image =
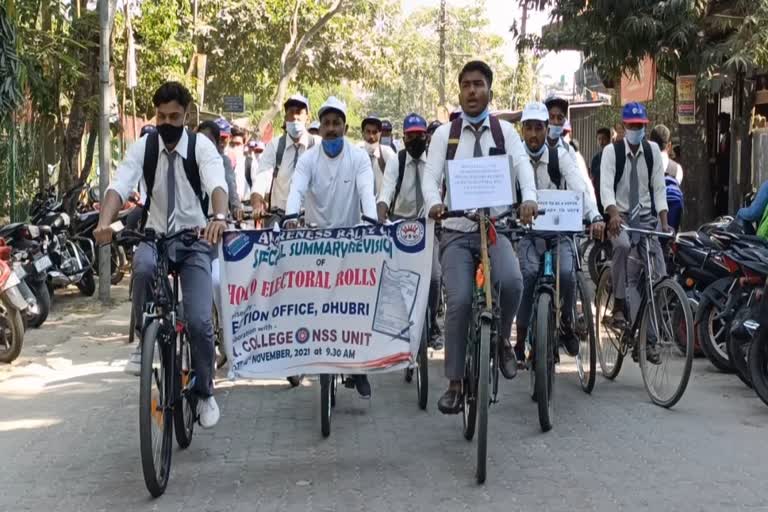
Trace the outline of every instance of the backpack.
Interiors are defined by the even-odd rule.
[[[562,185],[562,174],[559,165],[558,145],[554,147],[547,145],[548,151],[548,156],[547,171],[551,181],[555,184],[558,189],[560,189]],[[522,203],[522,193],[518,182],[515,183],[518,203]],[[534,172],[534,178],[535,176],[535,170]]]
[[[454,160],[458,147],[463,125],[463,118],[459,116],[451,122],[448,141],[446,151],[446,161]],[[501,155],[506,154],[505,141],[499,120],[494,115],[489,115],[490,130],[494,141],[495,147],[489,150],[489,156]],[[445,199],[445,195],[447,191],[447,187],[443,185],[443,199]]]
[[[676,230],[680,227],[684,203],[684,196],[679,184],[674,176],[665,175],[666,195],[668,207],[668,224]]]
[[[143,165],[143,177],[147,187],[146,201],[143,209],[140,227],[144,229],[150,209],[151,199],[155,181],[155,176],[160,152],[159,141],[159,135],[156,131],[147,135]],[[196,133],[187,130],[188,139],[187,148],[187,154],[183,161],[183,165],[186,177],[199,201],[204,216],[207,216],[209,197],[203,193],[201,183],[199,168],[196,159]]]
[[[399,195],[403,181],[406,163],[406,156],[407,158],[406,150],[401,150],[398,154],[398,176],[395,189],[394,194],[389,206],[389,214],[392,215],[394,211],[396,201]]]
[[[269,191],[266,200],[271,210],[271,199],[274,183],[279,173],[287,143],[287,135],[285,134],[279,138],[276,153],[276,159]],[[313,147],[315,143],[314,136],[310,136],[307,148],[307,151]]]
[[[626,162],[626,154],[624,150],[625,146],[623,141],[613,143],[615,155],[615,164],[616,162],[614,181],[614,190],[615,192],[623,176]],[[642,145],[643,153],[648,171],[648,187],[651,204],[652,215],[656,215],[655,201],[654,196],[652,183],[653,159],[653,155],[650,143],[644,139]]]
[[[253,162],[253,158],[250,155],[245,158],[245,170],[244,168],[246,182],[247,182],[249,189],[253,189],[252,181],[251,170]]]

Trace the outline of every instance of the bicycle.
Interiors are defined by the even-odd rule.
[[[554,236],[544,238],[546,249],[541,256],[539,274],[533,298],[533,307],[526,340],[532,340],[528,363],[530,374],[532,399],[537,402],[540,426],[543,432],[550,431],[553,425],[554,407],[555,366],[560,363],[559,350],[559,339],[562,301],[560,295],[560,245],[563,240],[569,243],[573,249],[576,284],[574,303],[571,317],[574,324],[573,329],[580,343],[579,353],[576,357],[577,371],[582,390],[589,394],[594,389],[596,364],[595,333],[592,321],[592,300],[583,274],[580,256],[575,238],[584,232],[559,232]]]
[[[153,497],[159,497],[166,489],[170,473],[174,429],[178,446],[185,450],[191,443],[196,419],[196,400],[191,392],[195,380],[190,343],[179,298],[179,275],[170,266],[168,248],[171,241],[179,238],[186,245],[192,245],[198,238],[198,229],[185,229],[170,235],[156,234],[152,229],[146,229],[143,233],[121,232],[120,239],[151,244],[156,248],[157,264],[151,284],[151,299],[145,304],[143,318],[139,407],[139,432],[141,461],[145,485]],[[157,436],[153,435],[153,430],[158,430]]]
[[[490,217],[488,209],[480,209],[475,212],[462,210],[446,211],[441,218],[463,217],[478,223],[481,241],[480,246],[480,255],[476,257],[475,284],[472,301],[472,313],[468,336],[468,345],[465,358],[465,370],[462,386],[463,405],[462,410],[463,434],[466,440],[471,441],[477,431],[478,443],[476,474],[476,481],[481,484],[486,481],[488,412],[490,404],[497,402],[500,369],[499,364],[501,344],[499,328],[501,314],[498,299],[494,301],[491,280],[491,267],[488,249],[489,239],[495,231],[495,224],[518,211],[514,208],[494,217]]]
[[[642,253],[635,257],[630,252],[630,258],[643,259],[640,280],[643,284],[640,289],[641,299],[638,311],[629,327],[616,327],[609,324],[614,301],[610,265],[603,269],[597,287],[595,302],[597,312],[595,326],[598,336],[598,357],[603,375],[611,381],[617,377],[627,352],[631,352],[639,363],[645,389],[654,404],[667,408],[673,407],[681,398],[689,381],[694,353],[693,322],[689,303],[684,290],[674,279],[666,276],[654,283],[653,262],[650,245],[653,237],[672,239],[673,234],[623,226],[625,232],[639,234],[645,241],[645,251],[640,251],[637,243],[632,252]],[[648,344],[656,344],[660,358],[659,365],[647,361]],[[672,367],[674,362],[681,363],[679,375],[674,382],[665,370]],[[677,335],[685,335],[685,341],[676,339]],[[673,388],[664,393],[665,383]],[[680,328],[681,315],[686,329]],[[649,334],[656,340],[649,341]]]

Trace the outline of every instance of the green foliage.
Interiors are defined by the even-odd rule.
[[[440,105],[440,44],[437,23],[439,12],[438,8],[419,9],[406,19],[396,21],[399,28],[391,32],[387,47],[382,49],[383,57],[370,65],[380,67],[378,82],[367,84],[370,94],[366,104],[369,111],[391,119],[397,125],[409,112],[417,112],[428,118],[436,118],[441,107],[451,109],[458,104],[458,75],[465,62],[474,59],[481,59],[489,63],[494,71],[494,105],[498,108],[509,108],[514,104],[512,70],[503,63],[502,38],[487,33],[488,21],[484,13],[484,4],[480,2],[476,6],[459,8],[449,6],[447,10],[445,83],[447,105]]]
[[[3,6],[0,4],[0,122],[21,104],[22,98],[20,83],[19,79],[21,66],[16,47],[17,43],[15,25]]]

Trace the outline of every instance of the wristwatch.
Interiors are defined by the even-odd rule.
[[[214,214],[213,219],[216,221],[224,221],[226,220],[226,216],[225,214],[217,213],[218,214]]]

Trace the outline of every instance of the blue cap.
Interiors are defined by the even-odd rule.
[[[156,127],[154,125],[148,124],[149,125],[144,125],[141,129],[140,133],[140,137],[142,137],[147,134],[153,133],[157,131]]]
[[[625,105],[622,112],[622,121],[626,123],[640,123],[645,124],[649,123],[646,109],[643,104],[635,102],[630,102]]]
[[[220,136],[231,136],[231,125],[225,118],[221,117],[215,120],[216,125],[219,127],[220,132]]]
[[[426,120],[417,114],[411,113],[406,116],[403,123],[403,133],[420,132],[427,132],[427,124]]]
[[[392,131],[393,128],[391,122],[388,120],[382,120],[382,131]]]
[[[300,94],[294,94],[287,99],[284,104],[284,108],[286,108],[292,104],[298,104],[302,105],[309,111],[310,108],[308,99],[304,96]]]

